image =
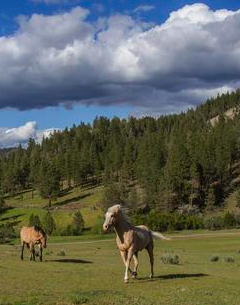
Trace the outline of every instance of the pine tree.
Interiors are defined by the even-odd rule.
[[[206,209],[207,211],[211,211],[215,208],[216,202],[216,196],[214,187],[211,186],[208,190],[205,202]]]
[[[2,195],[0,195],[0,213],[4,210],[5,206],[5,201]]]
[[[34,215],[33,212],[29,217],[28,227],[29,226],[34,226],[41,227],[41,223],[40,219],[38,215]]]
[[[82,234],[84,227],[84,220],[82,215],[80,211],[79,211],[75,213],[73,219],[72,225],[73,227],[74,235],[78,235]]]
[[[240,189],[237,190],[236,198],[236,202],[237,204],[236,205],[239,209],[240,207]]]
[[[44,216],[42,220],[42,224],[45,231],[48,235],[51,235],[56,228],[56,225],[54,220],[49,210]]]
[[[40,194],[43,198],[47,198],[48,200],[48,206],[51,207],[52,198],[53,199],[54,199],[58,197],[60,192],[60,175],[55,165],[52,161],[44,160],[43,160],[41,164],[39,176],[38,189],[39,187]]]

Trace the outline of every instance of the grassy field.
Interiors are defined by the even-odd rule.
[[[155,278],[151,280],[148,278],[149,272],[149,263],[145,251],[140,254],[139,280],[132,280],[127,284],[123,284],[124,268],[114,240],[78,241],[63,239],[66,243],[61,243],[61,239],[52,240],[45,251],[44,262],[29,262],[27,251],[23,263],[19,258],[19,247],[15,245],[0,245],[0,304],[29,305],[45,304],[49,305],[98,304],[112,305],[123,304],[138,304],[146,305],[150,304],[189,305],[240,305],[240,290],[239,282],[240,278],[240,234],[236,232],[225,236],[221,233],[215,232],[208,236],[199,235],[191,237],[175,238],[171,241],[155,241]],[[160,257],[166,253],[178,254],[180,258],[180,265],[162,264]],[[227,263],[222,259],[227,256],[235,258],[235,263]],[[213,255],[218,255],[221,259],[217,262],[211,262],[210,259]],[[65,256],[56,255],[62,250],[65,252]]]
[[[101,198],[103,188],[100,186],[92,188],[79,190],[79,188],[75,188],[69,191],[67,191],[55,201],[53,201],[52,208],[52,213],[58,229],[65,229],[72,221],[73,215],[76,211],[80,210],[84,218],[86,228],[90,227],[97,223],[99,218],[102,214],[101,210],[99,207],[99,202]],[[32,213],[39,216],[41,220],[46,212],[47,200],[40,198],[35,190],[34,195],[32,199],[32,191],[26,191],[16,196],[5,199],[7,206],[13,207],[3,214],[1,218],[1,222],[9,221],[14,223],[17,232],[24,225],[28,224],[29,217]]]

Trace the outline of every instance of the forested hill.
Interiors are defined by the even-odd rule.
[[[233,119],[225,118],[224,113],[230,108],[238,109],[240,102],[240,90],[234,93],[222,95],[214,99],[209,100],[195,110],[190,110],[184,114],[163,116],[155,119],[151,117],[120,119],[116,117],[111,120],[105,117],[96,118],[91,125],[82,123],[78,126],[74,126],[61,132],[56,132],[49,138],[44,139],[41,145],[30,139],[27,149],[20,147],[7,154],[0,155],[0,185],[2,194],[12,194],[27,188],[38,189],[43,197],[51,199],[58,196],[61,188],[92,183],[110,185],[114,185],[120,201],[133,205],[153,207],[163,211],[171,211],[183,205],[190,204],[196,205],[202,210],[207,210],[221,205],[228,193],[238,187],[240,152],[240,116],[237,111]],[[218,121],[213,127],[208,120],[219,115]]]

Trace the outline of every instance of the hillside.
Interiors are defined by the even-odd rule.
[[[99,206],[99,202],[102,195],[102,187],[97,187],[90,189],[85,189],[79,190],[79,188],[74,188],[64,193],[63,195],[53,202],[51,209],[51,213],[56,223],[58,233],[65,229],[68,225],[72,223],[74,213],[80,210],[83,216],[85,223],[85,228],[90,228],[99,222],[99,217],[102,217],[102,212]],[[34,198],[32,198],[32,191],[26,191],[14,196],[6,199],[6,205],[11,208],[4,212],[0,220],[2,223],[11,222],[14,226],[17,232],[18,232],[21,227],[28,224],[29,218],[31,214],[38,215],[41,220],[46,212],[47,200],[42,199],[35,191]]]
[[[194,205],[200,211],[204,213],[216,209],[222,210],[226,200],[231,194],[239,189],[240,161],[240,116],[238,111],[240,103],[240,90],[233,93],[228,93],[207,101],[196,109],[177,115],[169,115],[156,118],[151,117],[120,119],[116,117],[111,120],[105,117],[96,118],[91,125],[83,123],[61,132],[57,131],[49,138],[44,139],[40,145],[30,138],[27,149],[20,147],[0,154],[0,183],[1,197],[5,200],[7,205],[15,208],[7,211],[2,217],[6,219],[12,215],[17,219],[25,221],[31,211],[42,214],[46,209],[46,205],[54,213],[59,226],[66,226],[73,212],[80,209],[86,218],[86,226],[90,226],[96,221],[99,214],[98,209],[100,194],[105,196],[106,204],[118,203],[131,207],[131,211],[139,213],[147,213],[154,210],[166,213],[173,212],[185,205]]]

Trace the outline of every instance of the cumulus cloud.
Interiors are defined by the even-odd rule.
[[[101,18],[94,24],[87,19],[90,13],[87,9],[76,7],[70,11],[49,16],[35,14],[30,17],[22,16],[18,18],[19,28],[13,35],[0,37],[0,69],[5,72],[0,74],[0,108],[8,106],[23,109],[39,108],[47,106],[56,106],[60,104],[70,105],[74,103],[108,105],[126,103],[144,109],[151,109],[155,112],[166,113],[194,106],[208,97],[219,92],[236,89],[240,84],[240,11],[220,10],[214,11],[204,4],[198,3],[191,5],[187,5],[180,9],[171,13],[168,19],[164,23],[157,25],[142,22],[130,16],[118,14],[105,18]]]
[[[25,146],[28,142],[29,138],[33,138],[34,139],[38,142],[42,141],[43,137],[46,138],[50,136],[54,131],[55,130],[60,130],[57,128],[52,128],[44,130],[39,130],[36,122],[34,121],[30,121],[23,125],[18,127],[11,128],[7,128],[1,127],[0,130],[0,148],[13,147],[14,147],[20,144]]]

